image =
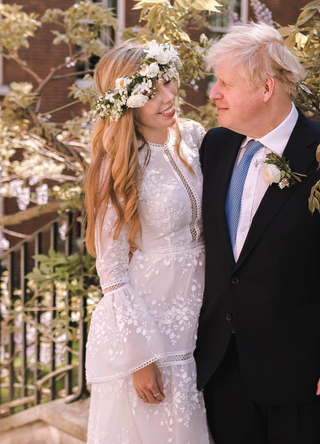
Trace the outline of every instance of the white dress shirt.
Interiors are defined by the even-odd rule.
[[[258,139],[254,139],[264,144],[256,153],[253,157],[248,172],[244,186],[242,197],[239,222],[235,244],[234,251],[235,260],[237,261],[244,244],[254,216],[269,185],[265,179],[262,172],[261,167],[267,155],[272,152],[282,156],[289,139],[298,119],[298,111],[292,103],[291,111],[284,121],[273,130],[264,136]],[[248,142],[253,139],[247,136],[241,145],[235,165],[239,163],[243,156]]]

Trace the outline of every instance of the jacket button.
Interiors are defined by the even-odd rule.
[[[239,283],[239,278],[237,277],[232,277],[231,281],[233,285],[234,283],[235,285]]]
[[[226,316],[226,320],[230,322],[231,320],[232,322],[232,315],[229,313],[227,313]]]

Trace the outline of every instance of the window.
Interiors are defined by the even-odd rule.
[[[210,24],[211,38],[217,38],[223,34],[227,32],[229,25],[230,25],[237,21],[241,21],[243,23],[248,23],[248,16],[249,0],[220,0],[219,2],[223,4],[224,8],[222,13],[218,13],[212,14]],[[210,76],[210,80],[208,83],[207,92],[208,97],[210,92],[215,82],[215,76]]]
[[[111,27],[105,27],[101,32],[100,37],[109,50],[112,47],[114,42],[119,42],[119,35],[121,38],[121,33],[124,28],[124,23],[125,21],[123,17],[122,23],[118,22],[118,29],[116,33],[114,31]],[[91,0],[92,3],[99,3],[108,8],[112,8],[116,16],[118,16],[118,9],[120,9],[121,14],[125,9],[125,0]],[[77,64],[77,70],[80,72],[95,68],[95,66],[99,60],[99,56],[93,56],[88,60]],[[79,75],[76,80],[76,84],[81,88],[87,86],[87,81],[83,80],[83,75]],[[121,24],[123,25],[121,28]]]
[[[212,14],[211,19],[211,24],[210,29],[213,33],[213,37],[218,36],[218,35],[227,31],[229,25],[239,20],[243,23],[247,23],[248,19],[248,6],[249,0],[226,0],[221,2],[224,6],[224,12],[222,13]]]

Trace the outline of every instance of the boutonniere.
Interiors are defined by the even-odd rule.
[[[279,188],[283,189],[283,188],[292,186],[297,182],[301,182],[300,177],[307,177],[306,175],[294,172],[292,172],[290,166],[289,168],[289,163],[284,156],[280,157],[280,156],[274,153],[270,153],[266,155],[266,159],[263,163],[262,167],[265,180],[271,185],[274,183],[278,184]]]

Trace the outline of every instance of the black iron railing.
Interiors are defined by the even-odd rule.
[[[56,252],[64,252],[67,258],[74,253],[78,253],[80,258],[84,253],[84,249],[82,228],[75,215],[70,213],[55,220],[12,248],[0,257],[0,274],[1,278],[0,293],[0,416],[12,414],[45,401],[74,394],[72,401],[88,394],[86,386],[84,365],[87,330],[87,299],[84,293],[75,302],[75,298],[71,297],[67,281],[62,289],[54,284],[44,294],[37,285],[30,286],[26,277],[34,268],[42,267],[39,255],[48,253],[49,249]],[[60,329],[52,330],[58,325]],[[51,272],[55,271],[53,266]]]

